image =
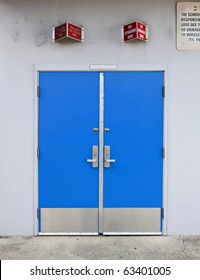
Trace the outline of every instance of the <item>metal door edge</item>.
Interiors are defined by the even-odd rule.
[[[108,64],[102,64],[97,64],[51,64],[35,64],[33,65],[34,71],[39,72],[47,71],[52,72],[64,72],[62,71],[71,72],[82,72],[88,71],[90,72],[95,71],[100,72],[113,71],[117,72],[118,71],[134,71],[138,72],[143,71],[148,71],[152,72],[157,71],[167,71],[169,65],[165,64],[156,64],[152,63],[152,64],[147,63],[141,64],[114,64],[116,63]]]
[[[99,234],[96,232],[80,233],[73,232],[67,233],[69,232],[63,232],[59,233],[61,232],[53,233],[49,232],[43,233],[39,232],[38,235],[41,236],[96,236]]]
[[[104,150],[104,74],[102,73],[100,73],[99,80],[99,222],[99,233],[102,234],[103,232],[103,183],[104,177],[103,179],[104,168],[103,164]]]
[[[134,236],[156,236],[154,235],[158,236],[162,236],[163,235],[162,232],[104,232],[103,235],[113,235],[120,236],[118,235],[123,236],[131,236],[129,235]]]

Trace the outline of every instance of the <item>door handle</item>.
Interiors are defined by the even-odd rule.
[[[92,163],[92,167],[95,168],[99,167],[98,166],[98,146],[92,146],[92,159],[87,159],[87,162]]]
[[[110,146],[104,146],[104,167],[106,168],[110,168],[110,163],[113,163],[117,161],[114,159],[110,159]]]
[[[113,163],[117,161],[114,159],[106,159],[105,162],[108,163]]]
[[[97,159],[87,159],[87,162],[93,163],[97,162]]]

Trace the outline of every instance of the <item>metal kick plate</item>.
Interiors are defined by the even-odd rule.
[[[58,233],[56,232],[65,233],[87,233],[94,232],[92,233],[98,232],[98,208],[41,208],[41,232],[46,233]]]
[[[161,233],[161,208],[104,208],[103,213],[104,213],[103,217],[104,221],[104,232],[113,234],[118,233],[145,233],[145,232],[154,234],[155,233]]]

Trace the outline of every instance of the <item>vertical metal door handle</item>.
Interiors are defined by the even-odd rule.
[[[98,166],[98,146],[92,146],[92,159],[87,159],[87,162],[92,163],[92,167],[95,168],[99,167]]]
[[[110,146],[104,146],[104,167],[106,168],[110,168],[110,163],[113,163],[117,161],[114,159],[110,159]]]

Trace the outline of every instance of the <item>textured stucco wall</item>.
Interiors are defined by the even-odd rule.
[[[198,51],[191,51],[181,52],[176,50],[176,2],[172,0],[137,0],[104,0],[100,1],[84,0],[61,0],[57,1],[47,0],[34,1],[30,0],[0,0],[0,16],[1,20],[0,31],[1,36],[0,53],[0,210],[0,235],[33,235],[33,224],[34,206],[33,202],[34,184],[34,64],[69,65],[88,65],[92,63],[113,63],[122,65],[145,64],[167,64],[168,73],[166,82],[167,86],[167,155],[168,159],[167,174],[167,234],[200,234],[200,159],[200,128],[199,124],[200,114],[200,92],[199,85],[200,59]],[[71,41],[55,44],[51,40],[51,28],[67,20],[79,24],[83,24],[85,28],[85,40],[84,44]],[[126,44],[120,42],[121,31],[120,26],[139,19],[149,25],[149,35],[150,39],[148,43],[137,42]]]

